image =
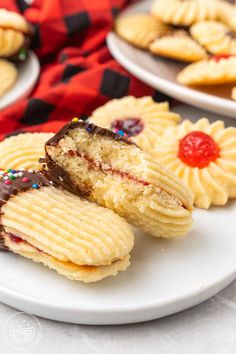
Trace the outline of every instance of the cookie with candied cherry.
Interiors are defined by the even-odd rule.
[[[207,209],[212,205],[225,205],[229,198],[236,198],[236,128],[230,127],[225,129],[223,121],[217,121],[211,124],[206,118],[202,118],[195,123],[186,120],[178,126],[174,127],[169,127],[165,132],[158,140],[154,152],[156,160],[164,166],[168,168],[184,181],[187,186],[191,189],[194,195],[194,202],[197,207]]]
[[[236,83],[236,55],[223,55],[216,55],[208,59],[193,63],[189,65],[179,72],[177,76],[177,81],[184,85],[210,85],[219,84]]]

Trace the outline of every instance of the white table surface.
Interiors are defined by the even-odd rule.
[[[34,348],[24,353],[42,354],[74,353],[83,354],[137,354],[141,353],[148,354],[236,354],[236,280],[223,291],[211,299],[191,309],[169,317],[154,321],[137,324],[117,326],[83,326],[57,322],[39,318],[38,319],[41,325],[41,338]],[[20,353],[8,345],[5,340],[3,330],[3,326],[5,322],[10,316],[18,311],[0,303],[0,353],[5,354]],[[184,118],[199,119],[197,118],[206,117],[216,119],[214,114],[207,113],[194,108],[180,105],[174,109],[183,115]],[[225,121],[227,125],[236,125],[236,121],[225,117]]]

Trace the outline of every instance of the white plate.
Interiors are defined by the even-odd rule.
[[[12,87],[5,95],[0,98],[0,110],[2,110],[8,106],[23,98],[27,97],[35,85],[39,75],[40,69],[40,65],[37,56],[32,52],[30,52],[26,61],[17,65],[18,71],[18,77],[16,83]]]
[[[194,215],[195,223],[192,231],[187,237],[176,240],[163,240],[137,233],[131,266],[125,272],[121,273],[115,278],[108,278],[100,282],[88,285],[82,283],[70,281],[39,264],[34,263],[22,257],[8,253],[0,252],[0,301],[12,306],[18,309],[51,319],[82,324],[116,324],[138,322],[162,317],[188,308],[201,302],[215,294],[236,278],[236,217],[236,203],[230,203],[226,208],[214,208],[209,211],[195,210]]]
[[[186,65],[178,63],[174,61],[159,58],[152,55],[145,51],[136,48],[128,44],[122,40],[113,32],[108,35],[107,40],[108,48],[115,59],[125,68],[131,73],[142,81],[156,89],[183,102],[220,114],[236,118],[236,102],[230,99],[232,85],[228,86],[224,85],[212,88],[193,89],[179,85],[176,81],[176,76],[179,70]],[[125,10],[124,14],[140,12],[147,12],[150,7],[150,1],[145,1],[134,5]]]

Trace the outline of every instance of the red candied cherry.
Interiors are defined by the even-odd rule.
[[[211,136],[201,131],[192,131],[186,135],[180,140],[179,145],[178,158],[187,165],[191,167],[196,167],[201,169],[207,167],[210,163],[215,161],[220,155],[220,150],[218,146]]]

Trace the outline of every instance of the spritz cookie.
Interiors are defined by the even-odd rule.
[[[175,127],[169,127],[161,137],[156,145],[155,154],[156,160],[176,174],[180,178],[184,181],[187,186],[191,189],[194,195],[194,202],[197,207],[208,209],[212,205],[225,205],[230,197],[236,198],[236,127],[224,128],[224,121],[217,121],[211,124],[207,119],[203,118],[194,123],[187,120]]]
[[[180,26],[189,26],[193,24],[202,20],[213,20],[217,19],[219,10],[217,1],[213,0],[155,0],[151,8],[151,14],[156,18],[164,23],[169,24]]]
[[[147,14],[134,14],[132,15],[122,16],[118,17],[115,23],[115,30],[118,35],[126,41],[133,45],[143,49],[148,49],[149,44],[159,36],[166,32],[170,28],[151,16]]]
[[[46,143],[46,154],[44,170],[45,174],[56,183],[73,192],[84,195],[90,200],[113,210],[123,217],[130,223],[153,236],[166,238],[183,236],[190,230],[192,223],[192,197],[191,193],[180,180],[167,170],[163,168],[152,159],[150,155],[143,151],[136,145],[111,131],[82,121],[74,119]]]
[[[2,59],[0,59],[0,97],[2,96],[13,86],[17,79],[18,73],[18,72],[14,64],[11,63],[6,60]]]
[[[3,9],[0,9],[0,57],[3,57],[20,60],[21,61],[26,59],[31,35],[32,35],[32,28],[29,24],[24,18],[24,17],[17,13]]]
[[[158,103],[153,100],[151,96],[136,98],[132,96],[128,96],[120,99],[114,99],[105,104],[94,111],[89,119],[89,121],[103,128],[111,129],[114,132],[126,137],[137,144],[140,148],[148,152],[151,151],[158,137],[158,135],[163,133],[166,128],[171,125],[175,125],[179,123],[181,118],[178,114],[169,111],[169,104],[166,102],[162,103]]]
[[[227,1],[220,1],[219,4],[219,20],[226,24],[228,26],[229,26],[232,31],[236,31],[236,3],[231,3]]]
[[[189,62],[193,62],[198,61],[204,59],[208,57],[206,50],[202,46],[192,39],[186,31],[182,30],[174,30],[164,35],[160,38],[158,38],[150,44],[149,48],[152,53],[156,55],[165,57],[181,61]]]
[[[209,53],[214,54],[236,54],[236,34],[230,31],[229,27],[220,22],[214,21],[203,21],[193,25],[190,29],[190,32],[193,38],[206,49]]]
[[[43,264],[72,280],[78,280],[86,282],[94,282],[111,275],[116,275],[118,271],[127,269],[129,262],[130,254],[134,241],[134,236],[128,224],[121,218],[110,210],[99,206],[52,185],[40,172],[30,171],[14,171],[9,172],[0,172],[1,241],[1,243],[6,249]]]
[[[236,56],[230,55],[225,55],[217,55],[212,57],[207,60],[203,60],[189,65],[185,68],[181,70],[177,76],[177,81],[184,85],[208,85],[217,84],[236,83]]]
[[[45,142],[54,135],[51,133],[24,133],[26,134],[21,134],[7,138],[0,143],[0,160],[1,168],[7,169],[10,167],[14,169],[24,168],[25,169],[40,169],[41,165],[38,160],[44,155],[44,148]]]

